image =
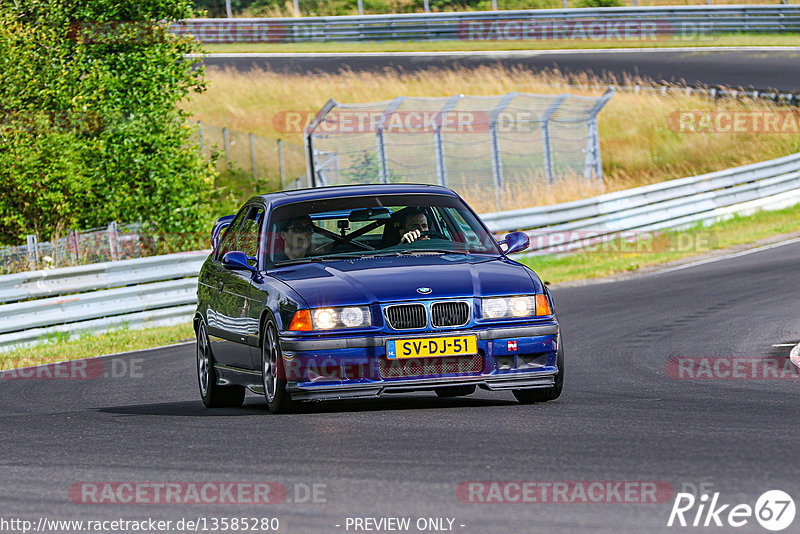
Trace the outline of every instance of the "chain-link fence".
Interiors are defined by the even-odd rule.
[[[200,152],[207,157],[217,153],[217,170],[221,173],[233,174],[250,185],[272,190],[290,187],[296,182],[297,177],[305,174],[305,157],[303,145],[285,140],[263,137],[251,133],[237,131],[222,127],[197,122],[197,139]],[[266,192],[261,190],[252,192]]]
[[[145,224],[119,224],[113,221],[108,227],[79,231],[71,231],[64,237],[49,241],[39,242],[35,235],[27,236],[27,245],[0,248],[0,274],[20,272],[42,268],[53,268],[143,257],[153,254],[157,249],[158,237]]]
[[[459,95],[433,98],[399,97],[383,103],[341,104],[330,99],[305,131],[307,150],[310,160],[307,179],[312,186],[358,183],[414,182],[446,185],[470,197],[494,194],[496,209],[502,209],[507,193],[529,190],[531,186],[552,185],[559,181],[580,178],[601,180],[602,170],[596,115],[615,92],[610,88],[603,96],[594,98],[567,94],[555,95],[512,93],[500,96],[480,97]]]

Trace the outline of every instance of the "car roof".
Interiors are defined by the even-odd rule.
[[[260,195],[254,198],[261,198],[266,204],[270,204],[274,207],[290,203],[322,199],[355,196],[367,196],[393,194],[440,194],[455,197],[459,196],[454,192],[445,186],[426,184],[366,184],[360,185],[331,186],[294,190],[290,190]]]

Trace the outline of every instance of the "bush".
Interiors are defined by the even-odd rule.
[[[44,240],[63,235],[67,229],[104,226],[110,221],[149,222],[166,232],[191,234],[208,225],[207,198],[215,179],[212,166],[198,155],[185,115],[176,105],[193,92],[204,91],[204,72],[197,61],[187,61],[183,55],[200,50],[194,40],[166,33],[163,23],[192,16],[191,0],[53,0],[29,3],[0,0],[0,70],[4,78],[0,88],[0,185],[4,193],[0,199],[0,243],[14,243],[30,232]]]

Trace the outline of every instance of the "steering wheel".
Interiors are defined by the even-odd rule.
[[[427,237],[430,239],[434,239],[451,240],[443,234],[432,230],[428,231],[424,231],[420,233],[420,238]]]

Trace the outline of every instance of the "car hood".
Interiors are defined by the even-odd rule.
[[[535,284],[527,268],[503,258],[467,255],[446,254],[393,257],[382,257],[320,262],[289,266],[272,270],[269,274],[291,286],[307,303],[311,308],[337,305],[366,304],[376,302],[390,302],[410,300],[520,294],[530,294],[536,292],[539,284]],[[429,294],[418,292],[418,288],[430,288]]]

